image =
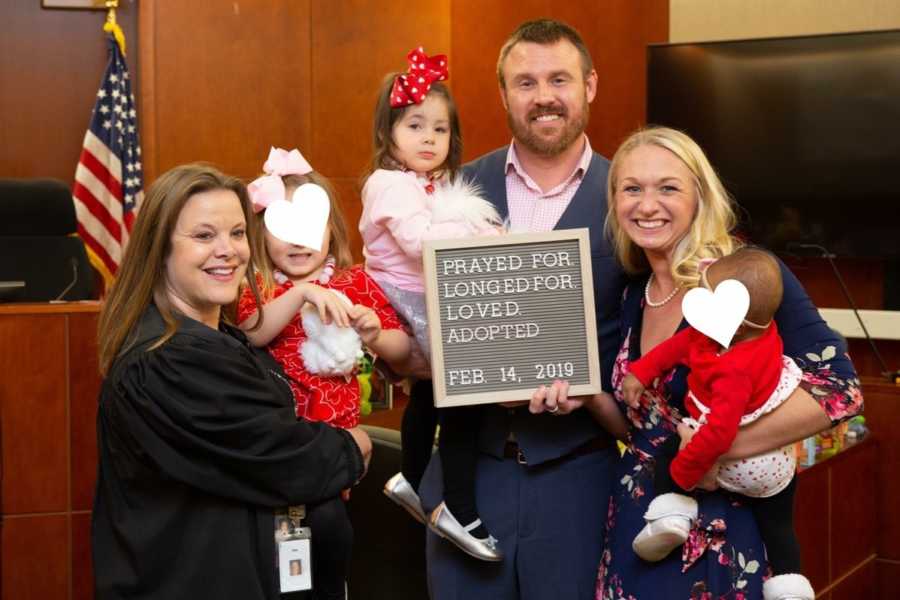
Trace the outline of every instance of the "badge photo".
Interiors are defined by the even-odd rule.
[[[278,542],[278,554],[280,589],[282,593],[308,590],[312,589],[311,548],[310,529],[302,527],[297,538]]]

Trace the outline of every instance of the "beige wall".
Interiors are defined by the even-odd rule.
[[[900,28],[900,2],[896,0],[670,0],[670,43],[787,36]]]

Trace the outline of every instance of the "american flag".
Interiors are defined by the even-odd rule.
[[[128,71],[122,51],[113,36],[108,35],[109,60],[98,92],[76,171],[73,195],[78,222],[78,233],[85,243],[91,262],[103,276],[108,287],[111,283],[123,255],[130,231],[143,196],[143,178],[135,103]]]

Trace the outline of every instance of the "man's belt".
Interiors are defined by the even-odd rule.
[[[614,443],[611,437],[605,436],[598,436],[577,447],[568,453],[559,457],[540,463],[535,467],[551,466],[572,459],[589,454],[610,448]],[[519,446],[516,441],[506,441],[504,448],[504,458],[515,459],[520,465],[529,466],[525,455]]]

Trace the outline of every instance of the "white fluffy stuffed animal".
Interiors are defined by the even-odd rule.
[[[311,373],[324,376],[339,376],[351,374],[356,367],[358,359],[363,356],[361,339],[353,327],[340,327],[333,323],[327,325],[323,323],[315,306],[308,303],[301,309],[302,324],[308,338],[300,345],[300,353],[306,368]],[[351,306],[352,302],[343,294],[335,290],[330,290]]]
[[[431,223],[452,222],[465,222],[473,229],[473,233],[480,232],[487,228],[499,225],[501,221],[493,205],[482,197],[482,191],[479,186],[466,181],[461,177],[457,177],[454,182],[436,186],[434,193],[428,196],[429,206],[432,215]]]

